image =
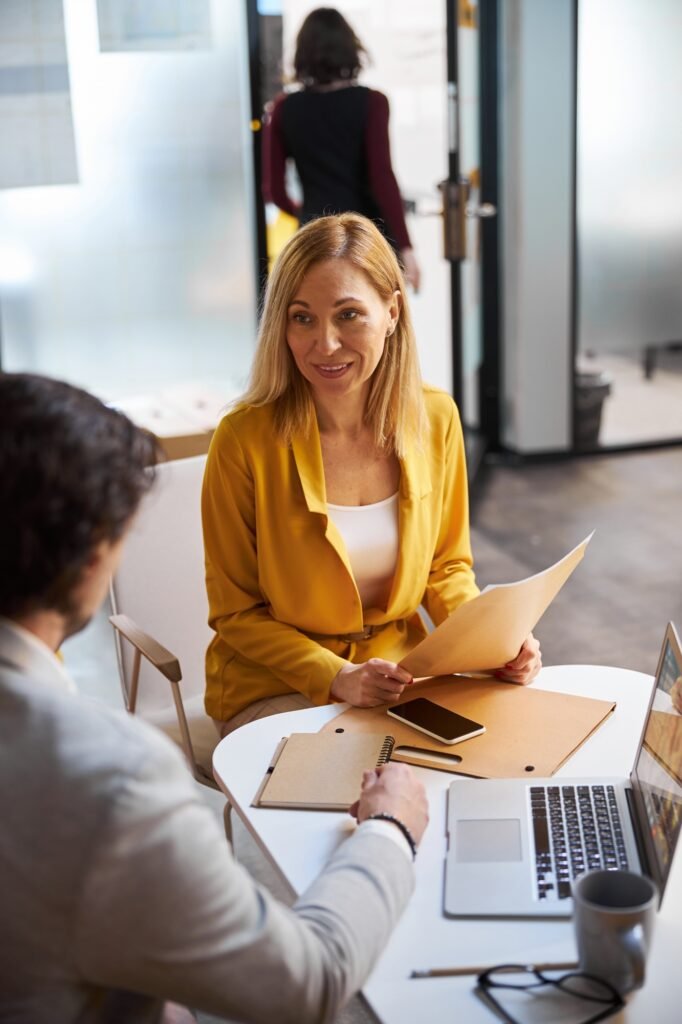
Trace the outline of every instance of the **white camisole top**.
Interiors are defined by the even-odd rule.
[[[377,607],[385,609],[396,570],[398,553],[398,492],[381,502],[359,506],[344,506],[328,503],[328,513],[344,540],[363,608]]]

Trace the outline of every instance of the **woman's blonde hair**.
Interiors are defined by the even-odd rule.
[[[364,273],[372,286],[385,302],[398,290],[402,298],[397,323],[371,379],[365,419],[372,426],[377,448],[403,456],[410,442],[422,442],[426,421],[415,337],[407,302],[404,278],[394,252],[377,227],[365,217],[351,212],[339,215],[322,217],[305,224],[289,241],[275,262],[264,297],[257,346],[248,389],[235,404],[237,408],[275,403],[275,429],[280,440],[287,445],[295,433],[309,434],[315,421],[315,412],[309,385],[296,366],[286,339],[289,306],[306,274],[315,265],[326,260],[343,259]]]

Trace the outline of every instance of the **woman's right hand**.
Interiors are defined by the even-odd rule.
[[[411,675],[395,663],[377,658],[371,658],[366,663],[356,664],[349,663],[341,669],[333,680],[330,692],[332,697],[358,707],[371,707],[397,700],[401,695],[407,685],[411,684],[413,680]]]

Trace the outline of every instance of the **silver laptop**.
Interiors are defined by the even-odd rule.
[[[444,911],[447,916],[538,917],[563,917],[572,914],[571,881],[584,871],[598,868],[634,870],[655,879],[662,897],[682,822],[682,694],[682,654],[674,625],[668,624],[658,664],[653,691],[633,769],[629,778],[564,778],[484,780],[458,780],[449,786],[447,823],[448,845],[445,874]]]

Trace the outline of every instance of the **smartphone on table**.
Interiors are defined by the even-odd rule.
[[[447,744],[454,744],[481,734],[485,732],[485,726],[475,721],[458,714],[425,698],[416,698],[387,709],[388,715],[424,733],[434,739]]]

